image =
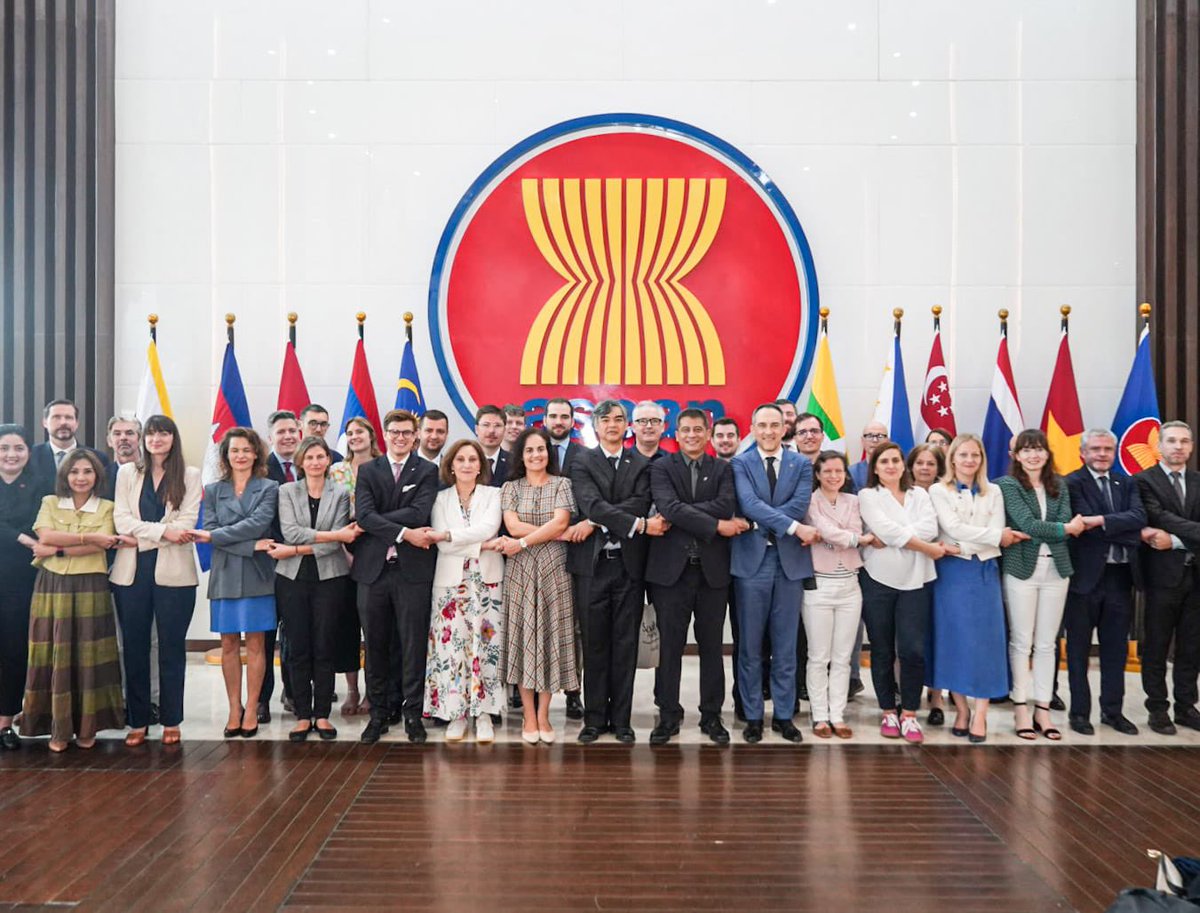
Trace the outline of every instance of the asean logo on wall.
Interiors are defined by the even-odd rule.
[[[614,114],[573,119],[536,133],[502,155],[469,188],[449,220],[436,253],[429,292],[429,317],[435,355],[445,386],[468,423],[479,404],[516,402],[535,416],[550,396],[566,396],[584,413],[600,399],[657,400],[668,409],[668,425],[680,409],[694,405],[744,420],[759,401],[798,395],[809,372],[817,334],[818,288],[811,253],[799,221],[778,187],[747,157],[723,140],[684,123],[646,115]]]

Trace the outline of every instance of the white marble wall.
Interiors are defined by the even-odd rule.
[[[915,402],[929,349],[931,304],[945,305],[944,336],[961,429],[981,425],[993,366],[1000,306],[1012,311],[1009,336],[1026,420],[1039,420],[1058,339],[1058,305],[1074,306],[1072,338],[1084,417],[1089,424],[1110,421],[1134,344],[1135,12],[1129,0],[838,0],[616,0],[603,4],[558,0],[185,0],[117,0],[117,405],[132,406],[142,368],[146,313],[160,314],[160,346],[170,391],[194,457],[202,450],[224,341],[223,313],[236,311],[241,367],[253,413],[260,422],[275,401],[288,310],[300,312],[300,354],[312,394],[340,417],[355,339],[353,313],[366,309],[368,352],[382,405],[391,404],[402,343],[399,314],[417,313],[420,374],[430,401],[446,401],[425,335],[426,295],[434,249],[451,210],[467,186],[499,153],[531,132],[570,117],[617,110],[642,111],[691,122],[740,147],[775,179],[798,214],[813,248],[822,304],[832,308],[832,342],[846,421],[856,430],[872,410],[894,306],[904,307],[909,388]]]

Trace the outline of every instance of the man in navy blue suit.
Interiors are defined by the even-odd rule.
[[[46,405],[43,411],[43,425],[49,440],[35,445],[30,452],[30,466],[44,479],[53,480],[63,459],[72,450],[82,446],[76,439],[79,418],[78,409],[73,401],[66,399],[55,399]],[[96,455],[107,470],[111,460],[103,451],[85,447]]]
[[[1067,640],[1068,675],[1071,697],[1069,720],[1072,731],[1086,735],[1095,734],[1090,719],[1092,700],[1087,674],[1093,631],[1098,633],[1101,687],[1100,722],[1124,734],[1137,735],[1137,727],[1123,715],[1124,677],[1129,632],[1133,614],[1132,592],[1136,575],[1136,557],[1146,519],[1138,487],[1132,480],[1113,476],[1110,471],[1116,455],[1117,439],[1109,429],[1089,429],[1081,437],[1080,454],[1085,465],[1066,477],[1073,511],[1083,515],[1087,531],[1068,541],[1074,572],[1071,578],[1064,617]]]
[[[757,447],[735,457],[732,463],[740,514],[756,526],[731,542],[731,566],[739,615],[738,680],[747,724],[742,736],[750,744],[762,740],[764,703],[760,688],[763,633],[769,630],[772,649],[771,668],[772,729],[794,743],[803,738],[792,720],[796,699],[796,644],[805,580],[814,576],[808,547],[799,539],[812,493],[812,466],[808,459],[781,446],[786,423],[781,408],[773,403],[760,405],[752,414],[752,427]]]

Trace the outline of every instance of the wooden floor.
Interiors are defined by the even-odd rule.
[[[822,746],[717,749],[700,746],[450,746],[193,742],[173,750],[154,742],[135,752],[114,743],[52,757],[42,743],[0,757],[0,910],[71,904],[82,910],[123,911],[321,909],[485,910],[676,910],[1101,911],[1124,886],[1152,884],[1148,846],[1183,854],[1200,851],[1200,750],[1157,748]]]

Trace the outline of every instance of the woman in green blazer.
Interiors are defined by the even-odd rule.
[[[1031,537],[1002,548],[1003,586],[1009,626],[1009,653],[1016,732],[1022,739],[1035,739],[1040,731],[1050,740],[1061,740],[1061,732],[1052,725],[1050,714],[1057,643],[1072,567],[1066,543],[1068,536],[1077,536],[1085,530],[1082,517],[1072,513],[1067,485],[1055,471],[1047,439],[1040,430],[1026,429],[1016,437],[1008,476],[996,482],[1002,491],[1008,526]],[[1027,702],[1030,690],[1035,704],[1032,728]],[[1030,663],[1032,652],[1032,684]]]

